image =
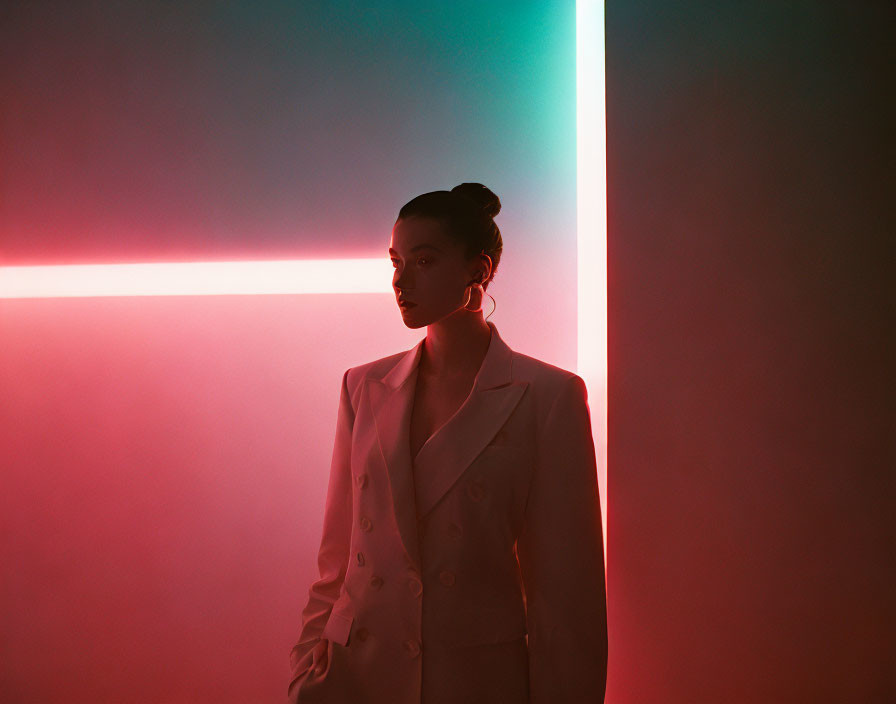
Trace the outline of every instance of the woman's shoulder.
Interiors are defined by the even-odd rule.
[[[584,379],[575,372],[528,355],[514,352],[514,367],[513,376],[514,380],[526,381],[531,388],[532,399],[539,413],[539,422],[546,422],[548,412],[563,398],[569,402],[588,403],[588,390]]]
[[[538,386],[551,388],[563,385],[573,378],[581,378],[575,372],[514,350],[513,357],[513,376],[515,380],[527,381]]]

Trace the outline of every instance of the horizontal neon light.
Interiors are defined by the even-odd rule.
[[[334,293],[392,293],[391,282],[394,268],[386,256],[382,258],[208,262],[148,263],[87,265],[10,266],[0,267],[0,298],[40,298],[73,297],[195,295],[309,294]]]

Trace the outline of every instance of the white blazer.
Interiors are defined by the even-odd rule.
[[[348,369],[343,377],[318,563],[321,576],[309,589],[288,690],[292,704],[318,702],[370,704],[600,703],[604,701],[608,647],[602,529],[594,447],[585,383],[579,375],[509,349],[490,321],[491,341],[470,394],[454,415],[426,441],[413,461],[410,455],[409,428],[423,339],[412,349]],[[312,649],[325,638],[327,662],[313,662]]]

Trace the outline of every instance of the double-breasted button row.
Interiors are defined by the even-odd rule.
[[[407,581],[411,591],[416,596],[422,595],[423,585],[418,572],[413,568],[408,569]],[[372,575],[369,581],[369,586],[373,589],[380,590],[384,584],[384,579],[379,575]],[[366,561],[362,552],[357,552],[357,560],[359,565],[363,565]]]
[[[367,516],[362,516],[359,521],[361,529],[366,532],[370,532],[373,526],[371,521]]]
[[[418,597],[422,595],[423,591],[423,583],[419,575],[415,572],[410,571],[406,579],[408,587],[413,594]],[[455,573],[449,570],[442,570],[439,575],[439,579],[441,583],[448,587],[453,587],[456,581]],[[373,575],[369,581],[370,588],[377,590],[381,589],[384,584],[384,579],[379,575]]]

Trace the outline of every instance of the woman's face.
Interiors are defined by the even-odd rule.
[[[477,262],[464,261],[462,246],[444,233],[441,223],[433,219],[424,217],[412,217],[404,219],[399,219],[393,227],[389,253],[394,269],[392,284],[397,301],[408,300],[415,304],[408,307],[399,306],[407,328],[418,328],[431,324],[464,308],[467,295],[467,286],[474,277],[478,268]]]

